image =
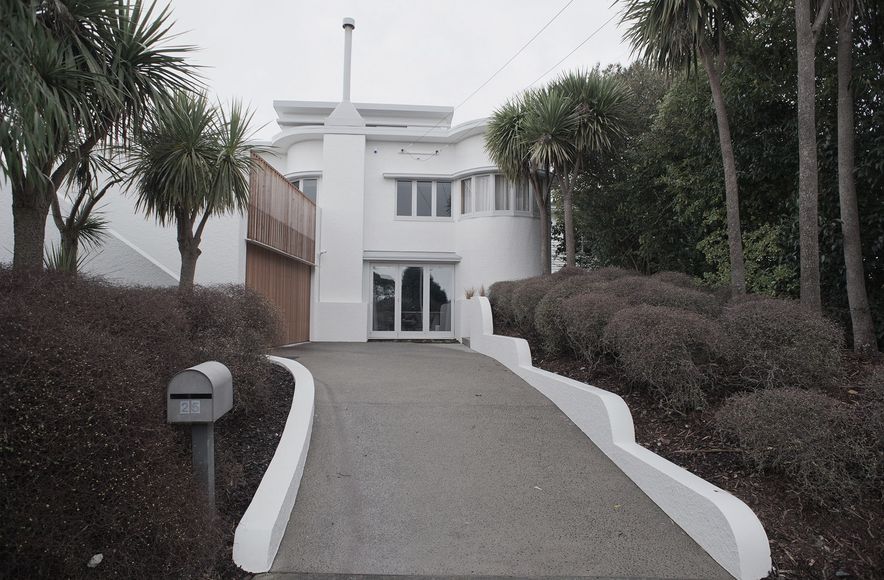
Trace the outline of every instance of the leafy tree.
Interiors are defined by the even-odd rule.
[[[838,186],[844,254],[847,292],[853,333],[853,344],[856,351],[871,354],[877,353],[877,346],[865,282],[855,176],[855,139],[853,81],[853,30],[856,8],[856,0],[840,0],[834,5],[838,23],[837,44],[837,68],[838,86],[837,115]]]
[[[175,223],[181,262],[179,288],[188,290],[193,286],[197,260],[201,252],[199,248],[206,223],[211,216],[236,211],[242,212],[247,205],[249,193],[249,177],[253,163],[248,143],[252,113],[235,101],[228,111],[210,105],[206,96],[181,92],[161,104],[147,117],[144,127],[137,131],[128,167],[130,184],[134,184],[137,195],[137,208],[156,218],[161,225]]]
[[[193,69],[182,60],[191,47],[169,45],[171,23],[169,9],[155,10],[155,5],[119,0],[68,0],[44,1],[0,0],[0,39],[4,47],[0,62],[0,165],[12,188],[14,228],[14,269],[42,267],[45,225],[51,204],[58,203],[58,193],[84,159],[102,142],[126,142],[131,128],[139,125],[150,105],[172,90],[184,90],[193,87]]]
[[[797,56],[797,96],[799,183],[798,188],[801,261],[801,301],[805,306],[817,310],[821,309],[819,235],[819,177],[816,116],[816,84],[815,51],[818,38],[831,10],[832,0],[822,0],[815,12],[811,5],[811,0],[794,0]]]
[[[635,48],[640,51],[646,62],[662,70],[676,72],[695,69],[699,60],[706,72],[714,101],[720,147],[724,172],[727,219],[727,237],[729,246],[731,286],[735,293],[745,293],[745,270],[741,232],[739,191],[730,124],[721,85],[721,75],[726,63],[725,38],[730,31],[745,24],[749,5],[748,0],[629,0],[622,20],[630,23],[627,36]]]
[[[692,75],[678,75],[668,87],[645,67],[636,64],[619,72],[637,95],[635,110],[650,111],[638,116],[631,133],[597,182],[580,179],[581,187],[591,187],[592,195],[575,194],[575,223],[586,252],[584,264],[636,267],[644,271],[681,270],[715,285],[727,284],[730,278],[722,167],[716,146],[714,107],[707,82]],[[734,154],[740,170],[741,210],[749,291],[798,298],[800,250],[797,201],[798,179],[796,97],[796,53],[792,7],[773,0],[763,0],[751,17],[752,27],[733,39],[722,86],[733,121]],[[884,206],[884,111],[880,97],[884,92],[884,18],[857,18],[853,44],[856,157],[854,170],[865,281],[879,345],[884,337]],[[839,207],[837,160],[837,31],[828,26],[820,42],[818,112],[820,179],[820,271],[823,303],[827,314],[847,325],[851,324],[845,283],[846,271]]]

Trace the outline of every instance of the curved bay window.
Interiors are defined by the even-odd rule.
[[[461,194],[461,215],[536,215],[530,184],[526,182],[513,183],[500,174],[480,174],[460,180]]]

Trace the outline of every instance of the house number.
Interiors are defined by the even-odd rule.
[[[201,401],[197,400],[183,400],[179,402],[179,414],[183,415],[190,414],[200,414],[201,410]]]

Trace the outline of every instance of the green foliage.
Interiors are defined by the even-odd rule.
[[[611,69],[632,87],[637,119],[619,152],[609,157],[603,171],[582,174],[575,197],[576,227],[584,252],[579,262],[587,266],[622,266],[648,273],[664,270],[681,271],[714,285],[724,281],[729,270],[725,225],[723,177],[709,83],[697,75],[675,75],[668,87],[664,78],[638,63],[626,69]],[[793,14],[790,5],[764,0],[751,13],[751,24],[742,33],[729,36],[728,56],[722,84],[731,123],[741,197],[741,216],[748,290],[780,297],[797,297],[798,273],[796,81]],[[884,43],[879,21],[857,19],[855,43],[856,177],[867,288],[879,339],[884,338],[884,206],[884,109],[879,95],[884,94]],[[837,189],[835,30],[825,27],[816,61],[820,83],[817,99],[820,158],[820,237],[822,292],[828,314],[849,325]]]
[[[98,143],[107,140],[126,141],[132,128],[139,126],[150,106],[171,91],[191,89],[194,85],[193,68],[183,60],[192,47],[170,45],[172,23],[169,8],[157,9],[154,3],[128,2],[121,0],[88,0],[48,2],[24,2],[4,0],[0,5],[0,39],[4,47],[0,65],[0,162],[4,173],[17,189],[27,181],[32,185],[47,187],[54,166],[72,158],[74,163]],[[57,178],[66,178],[74,168],[68,163]]]
[[[625,36],[645,62],[661,70],[670,71],[679,71],[696,67],[702,51],[711,52],[717,51],[723,38],[732,28],[744,25],[751,5],[750,0],[628,0],[622,21],[630,23]]]
[[[155,109],[149,117],[144,128],[138,131],[129,169],[138,195],[137,207],[163,224],[173,222],[181,211],[188,217],[203,214],[218,214],[244,209],[248,199],[249,187],[248,179],[252,163],[247,143],[249,122],[252,114],[244,110],[239,103],[233,103],[229,113],[212,106],[204,95],[195,96],[188,93],[178,93]]]

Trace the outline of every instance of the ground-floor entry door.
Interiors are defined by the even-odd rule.
[[[369,338],[406,338],[440,339],[453,338],[454,266],[449,264],[372,264],[370,268],[371,304]]]

